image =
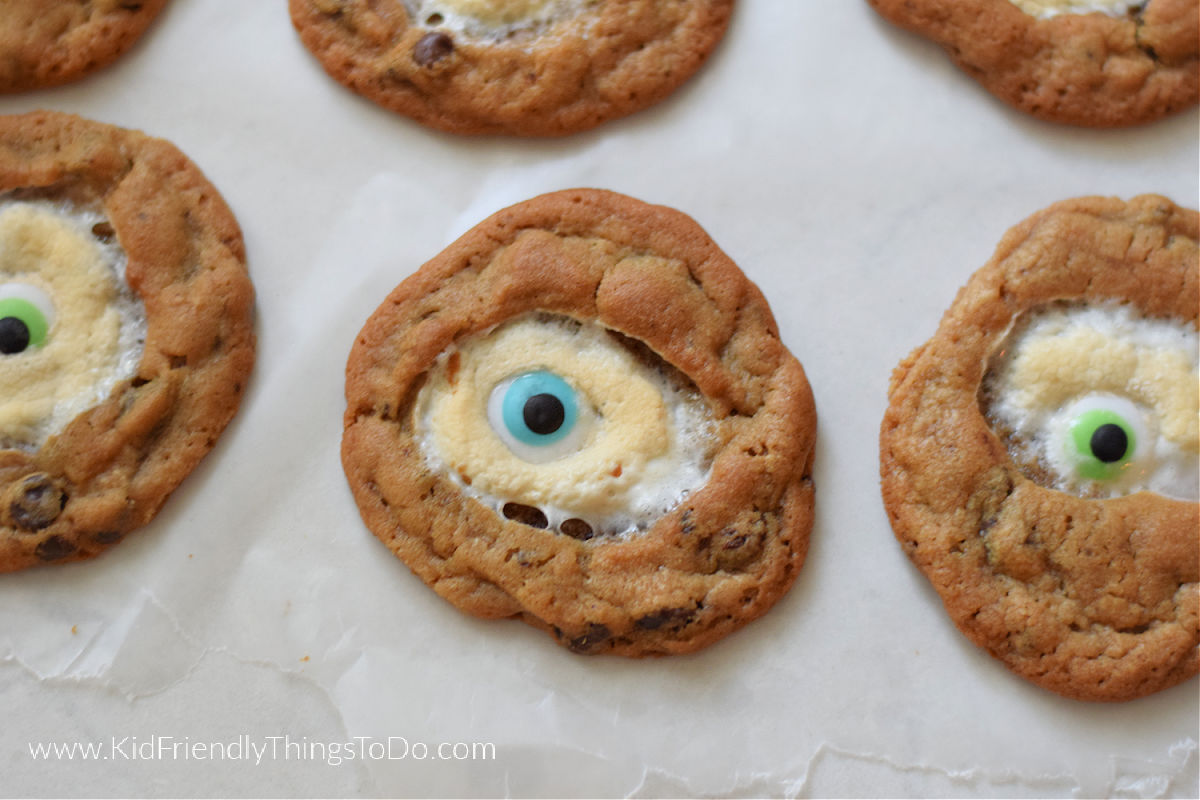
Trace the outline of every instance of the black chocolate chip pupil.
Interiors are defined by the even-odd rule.
[[[548,435],[553,433],[561,427],[565,419],[565,409],[560,399],[549,393],[540,393],[528,398],[523,408],[523,418],[526,425],[533,433],[541,435]]]
[[[1119,461],[1125,457],[1128,446],[1128,438],[1126,433],[1119,425],[1112,423],[1107,423],[1100,426],[1094,431],[1090,440],[1090,446],[1093,454],[1096,458],[1105,463],[1111,463]]]
[[[20,319],[16,317],[5,317],[0,320],[0,353],[7,354],[14,354],[22,352],[29,346],[30,338],[30,332],[28,326]]]

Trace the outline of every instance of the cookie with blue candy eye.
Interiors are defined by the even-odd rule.
[[[559,643],[577,652],[636,656],[690,652],[715,641],[765,613],[791,586],[803,562],[812,523],[815,408],[802,367],[784,346],[763,295],[692,220],[676,211],[605,191],[581,189],[543,195],[499,212],[474,228],[398,286],[366,323],[349,354],[342,459],[349,483],[366,526],[435,591],[464,611],[482,617],[516,617],[551,633]]]
[[[1200,427],[1197,327],[1200,223],[1196,213],[1149,194],[1129,201],[1086,197],[1055,204],[1008,231],[993,257],[963,288],[932,339],[903,361],[893,375],[880,438],[882,494],[894,531],[907,554],[933,584],[958,629],[1019,675],[1059,694],[1087,700],[1125,700],[1164,689],[1195,675],[1200,664],[1200,503]]]
[[[238,224],[212,185],[172,144],[142,134],[64,114],[39,112],[0,118],[0,572],[95,556],[153,518],[167,497],[208,451],[238,406],[254,357],[253,298]]]

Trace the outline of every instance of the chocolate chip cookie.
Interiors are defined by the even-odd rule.
[[[1141,196],[1128,202],[1093,197],[1064,201],[1034,215],[1007,233],[992,259],[972,277],[943,318],[935,336],[900,363],[892,378],[880,439],[883,499],[894,530],[907,555],[932,582],[958,628],[1017,674],[1060,695],[1089,700],[1124,700],[1156,692],[1195,675],[1200,661],[1198,614],[1200,555],[1197,314],[1200,219],[1161,196]]]
[[[965,71],[1001,100],[1045,120],[1094,127],[1126,126],[1151,121],[1197,104],[1200,69],[1200,33],[1196,0],[868,0],[887,20],[935,41]]]
[[[184,155],[166,141],[66,114],[39,112],[0,118],[0,571],[93,557],[154,517],[168,496],[212,447],[237,408],[254,360],[253,299],[239,226],[216,190]]]
[[[465,134],[511,134],[523,136],[556,136],[584,130],[660,102],[698,69],[725,33],[734,0],[386,0],[288,0],[292,19],[305,46],[315,54],[331,77],[372,101],[436,129]]]
[[[113,62],[137,40],[166,4],[166,0],[4,0],[0,5],[0,92],[15,92],[57,85],[76,80]]]
[[[480,617],[520,617],[576,652],[636,656],[690,652],[713,642],[765,613],[790,587],[803,563],[813,516],[814,401],[800,364],[785,348],[764,297],[694,221],[677,211],[609,192],[583,189],[547,194],[501,211],[476,226],[398,286],[369,319],[349,354],[343,457],[347,477],[366,526],[434,590],[464,611]]]

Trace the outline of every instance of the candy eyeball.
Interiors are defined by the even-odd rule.
[[[565,379],[551,371],[536,370],[508,378],[497,385],[489,396],[488,417],[492,428],[516,456],[531,463],[545,463],[568,455],[579,450],[592,415],[586,407],[582,420],[577,392]]]
[[[21,353],[32,347],[40,347],[45,343],[54,321],[54,305],[49,295],[39,287],[24,283],[11,282],[0,284],[0,354],[13,355]]]
[[[1065,415],[1068,421],[1063,444],[1068,460],[1081,478],[1092,481],[1106,481],[1115,479],[1125,471],[1135,466],[1139,456],[1144,454],[1144,444],[1150,439],[1142,412],[1129,400],[1113,395],[1101,394],[1084,397],[1068,408]]]

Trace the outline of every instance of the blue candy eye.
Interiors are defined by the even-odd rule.
[[[501,409],[503,424],[508,433],[519,442],[536,447],[551,445],[565,438],[574,427],[578,416],[578,408],[575,392],[561,377],[545,370],[523,374],[512,380],[504,391]]]
[[[504,380],[493,388],[488,401],[488,417],[491,427],[512,453],[522,460],[532,463],[545,463],[574,454],[586,443],[591,429],[594,413],[581,395],[559,375],[545,370],[535,370]]]

